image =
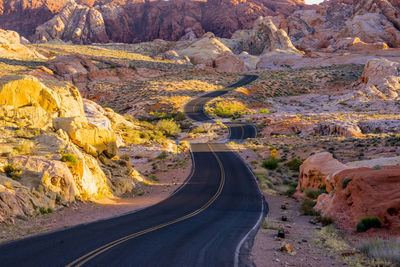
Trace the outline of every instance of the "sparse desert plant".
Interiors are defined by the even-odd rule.
[[[20,176],[22,172],[22,169],[18,168],[16,168],[13,164],[9,164],[4,167],[4,171],[8,177],[13,178],[11,179],[16,180],[20,179],[19,175]]]
[[[347,186],[352,180],[351,178],[345,178],[344,180],[343,178],[342,185],[342,189],[345,189]]]
[[[220,117],[227,118],[238,118],[247,113],[248,113],[246,106],[240,102],[236,101],[229,101],[224,102],[216,102],[214,110],[214,114]]]
[[[162,160],[166,159],[168,156],[167,152],[164,151],[160,153],[157,157],[157,159]]]
[[[323,188],[317,188],[319,189],[311,188],[306,188],[304,191],[305,194],[308,198],[313,199],[317,199],[319,195],[324,194],[322,193],[326,193],[326,190]]]
[[[334,223],[334,221],[331,217],[323,216],[318,216],[317,219],[317,221],[321,223],[324,226],[330,225],[330,224]]]
[[[272,170],[274,170],[278,168],[279,164],[279,160],[274,157],[270,156],[272,157],[269,157],[262,162],[262,166],[267,169]]]
[[[291,186],[289,186],[289,187],[284,193],[284,195],[288,196],[292,196],[297,191],[295,187]]]
[[[379,228],[383,225],[382,224],[381,220],[377,217],[365,217],[361,219],[360,220],[356,226],[356,231],[359,232],[366,232],[368,229],[373,228]]]
[[[310,216],[318,216],[319,214],[320,213],[314,210],[314,206],[316,205],[316,201],[315,200],[305,199],[301,205],[300,209],[303,215]]]
[[[74,154],[70,153],[66,153],[65,155],[64,153],[60,159],[60,161],[64,162],[69,166],[73,166],[78,164],[78,160]]]
[[[54,211],[50,208],[47,208],[47,209],[44,207],[39,207],[39,210],[40,214],[46,215],[44,214],[48,214],[53,212]]]
[[[174,136],[180,132],[181,132],[180,126],[172,119],[165,119],[157,122],[157,128],[161,131],[168,135],[173,136]]]
[[[14,147],[14,150],[19,154],[29,154],[31,151],[34,145],[34,143],[30,141],[26,140],[21,141],[19,144]]]
[[[294,157],[296,158],[292,158],[288,163],[287,161],[286,166],[290,169],[294,171],[299,171],[299,169],[301,165],[303,162],[303,161],[298,159],[298,158]]]
[[[400,266],[400,242],[395,240],[387,240],[378,239],[374,240],[370,240],[362,244],[359,248],[360,251],[366,255],[371,258],[384,260],[389,261],[396,266]]]
[[[259,111],[260,114],[269,114],[270,113],[269,109],[265,108],[260,108]]]

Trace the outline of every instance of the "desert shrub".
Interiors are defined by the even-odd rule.
[[[72,166],[78,164],[78,160],[74,154],[70,153],[65,153],[67,154],[63,154],[60,160],[61,161],[67,163],[67,165]]]
[[[158,129],[168,135],[173,136],[177,134],[181,131],[180,126],[172,119],[164,119],[159,121],[158,121],[156,126],[157,126]]]
[[[347,186],[352,180],[351,178],[345,178],[344,180],[343,178],[342,185],[342,189],[345,189]]]
[[[371,240],[362,244],[359,248],[360,251],[366,255],[371,258],[385,260],[389,261],[396,266],[400,266],[400,242],[393,240],[384,240],[379,239],[375,240]]]
[[[305,199],[301,205],[300,209],[303,215],[310,216],[318,216],[319,214],[320,213],[314,210],[314,206],[316,205],[316,201],[315,200]]]
[[[13,164],[9,164],[4,167],[4,171],[8,177],[12,178],[13,180],[17,180],[21,177],[18,176],[21,175],[22,171],[20,168],[16,168]]]
[[[289,186],[289,187],[284,193],[284,195],[289,196],[291,196],[297,191],[295,187],[291,186]]]
[[[176,112],[178,113],[174,114],[174,117],[175,121],[182,121],[186,119],[186,117],[185,113],[181,112]]]
[[[157,157],[157,159],[163,160],[167,158],[168,154],[164,151],[160,153]]]
[[[54,211],[50,208],[46,209],[45,207],[40,207],[39,210],[40,213],[44,215],[44,214],[48,214],[53,212]]]
[[[279,164],[279,160],[274,157],[269,157],[263,161],[262,164],[263,167],[270,170],[274,170],[278,168]]]
[[[27,140],[23,140],[23,141],[14,147],[14,150],[19,154],[29,154],[31,151],[34,145],[33,142]]]
[[[318,223],[319,222],[324,226],[326,226],[331,224],[335,221],[330,217],[322,216],[318,216],[317,219]]]
[[[260,114],[269,114],[270,113],[269,109],[265,108],[260,108],[259,111]]]
[[[299,158],[292,158],[288,163],[287,161],[286,166],[290,169],[294,171],[299,171],[299,169],[301,165],[303,162],[304,161],[297,159]]]
[[[313,199],[317,199],[319,195],[324,194],[322,193],[326,193],[326,190],[323,188],[317,188],[319,189],[311,188],[306,188],[304,191],[305,195],[309,198]]]
[[[356,231],[359,232],[364,232],[371,228],[379,228],[383,225],[382,224],[381,220],[377,217],[365,217],[361,219],[360,220],[356,226]]]
[[[220,117],[227,118],[238,118],[247,113],[247,109],[245,105],[237,101],[232,101],[228,102],[217,102],[215,106],[214,113],[216,115]]]

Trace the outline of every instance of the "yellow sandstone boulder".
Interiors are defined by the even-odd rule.
[[[53,124],[56,129],[61,129],[65,131],[71,139],[73,143],[82,148],[88,153],[96,157],[104,153],[107,156],[111,158],[117,154],[117,138],[115,133],[109,130],[104,128],[100,128],[97,126],[88,122],[86,118],[80,117],[69,117],[67,118],[56,118],[53,120]]]

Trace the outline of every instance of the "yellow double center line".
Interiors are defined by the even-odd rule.
[[[217,191],[209,201],[197,210],[189,214],[171,221],[159,225],[151,228],[146,229],[136,233],[131,234],[119,239],[102,246],[84,255],[70,263],[65,266],[69,267],[76,266],[78,267],[81,266],[87,262],[91,260],[97,256],[116,246],[128,241],[137,237],[148,233],[165,227],[185,220],[190,218],[200,213],[205,210],[218,198],[222,191],[225,183],[225,171],[221,161],[218,156],[213,149],[209,143],[208,147],[215,157],[217,161],[221,171],[221,180]]]

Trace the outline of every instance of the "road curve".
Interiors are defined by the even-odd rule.
[[[86,224],[55,232],[7,243],[0,246],[0,266],[224,266],[247,265],[248,252],[246,243],[256,231],[259,223],[267,211],[266,205],[250,170],[237,154],[223,144],[194,144],[192,147],[194,168],[191,176],[187,179],[186,184],[164,201],[145,209],[118,217]],[[255,136],[256,132],[253,126],[241,124],[232,126],[230,130],[232,139],[242,139]],[[240,86],[255,79],[255,76],[246,76],[234,86]],[[193,112],[189,117],[204,118],[202,114]],[[196,108],[200,106],[194,99]]]

